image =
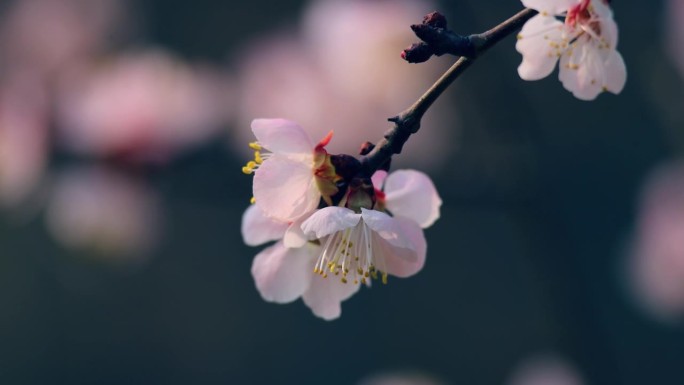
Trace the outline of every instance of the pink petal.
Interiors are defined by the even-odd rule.
[[[559,15],[565,12],[567,12],[570,7],[579,3],[579,0],[520,0],[525,7],[534,9],[542,13],[546,12],[548,14],[555,15]]]
[[[331,206],[319,210],[314,213],[303,223],[301,227],[304,233],[308,236],[314,235],[319,239],[325,236],[336,232],[342,230],[356,226],[360,220],[362,216],[346,208]]]
[[[563,23],[552,17],[540,15],[535,16],[526,23],[519,34],[516,44],[516,50],[523,55],[523,59],[518,69],[519,76],[525,80],[538,80],[547,76],[552,72],[558,59],[559,50],[563,43],[562,31],[563,27]]]
[[[254,119],[251,124],[252,130],[258,141],[261,145],[270,151],[275,153],[290,154],[308,154],[312,153],[315,145],[311,139],[301,126],[294,122],[283,119]]]
[[[618,95],[622,90],[626,82],[626,67],[622,57],[617,51],[613,51],[605,63],[605,73],[604,86],[607,91]]]
[[[263,163],[255,172],[253,183],[253,194],[256,200],[256,204],[266,215],[282,221],[291,221],[314,210],[318,206],[321,196],[315,183],[312,169],[312,165],[291,159],[281,155],[274,154]]]
[[[431,226],[440,217],[440,208],[442,201],[439,196],[434,185],[428,176],[424,173],[413,170],[399,170],[390,174],[385,182],[386,205],[388,210],[395,216],[405,217],[414,221],[424,228]]]
[[[341,302],[347,299],[359,290],[360,284],[354,284],[350,283],[344,284],[337,279],[332,277],[324,278],[319,275],[313,275],[309,289],[302,296],[304,302],[312,311],[315,315],[328,321],[338,318],[341,314]]]
[[[256,256],[253,262],[251,270],[257,288],[264,300],[279,303],[285,303],[293,301],[302,295],[308,288],[314,275],[313,270],[316,254],[320,248],[313,246],[308,246],[300,248],[286,248],[281,241],[265,249]]]
[[[426,257],[427,245],[422,229],[412,221],[404,219],[398,218],[397,221],[402,233],[413,245],[412,249],[401,248],[395,247],[386,242],[378,242],[379,247],[384,255],[385,267],[385,271],[389,274],[399,277],[408,277],[413,275],[420,271],[424,266]]]
[[[265,216],[261,210],[255,205],[250,205],[244,213],[242,218],[241,231],[244,242],[250,246],[256,246],[274,240],[282,238],[288,226],[287,222],[278,221]]]
[[[414,249],[414,245],[412,244],[410,239],[406,238],[402,232],[402,229],[397,219],[390,216],[386,213],[374,210],[362,209],[362,215],[363,220],[367,226],[385,240],[397,247]]]
[[[288,227],[283,239],[284,245],[289,248],[296,248],[301,247],[305,245],[309,239],[304,233],[301,227],[302,223],[310,216],[305,216],[300,218],[295,221]]]

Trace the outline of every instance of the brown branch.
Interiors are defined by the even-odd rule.
[[[362,158],[363,173],[370,176],[394,155],[401,153],[403,146],[411,135],[417,132],[420,128],[420,122],[424,114],[439,97],[480,55],[506,37],[521,28],[524,23],[535,15],[537,11],[530,9],[524,9],[512,17],[484,33],[472,35],[464,38],[455,38],[445,33],[441,33],[446,39],[441,43],[450,44],[445,41],[450,41],[455,45],[449,49],[455,52],[466,49],[469,57],[462,56],[411,106],[396,116],[388,119],[395,124],[366,156]],[[441,25],[433,28],[445,30]],[[427,25],[426,21],[422,25]],[[431,42],[426,42],[429,46]]]

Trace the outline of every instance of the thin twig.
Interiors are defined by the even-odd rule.
[[[388,119],[396,125],[388,130],[372,151],[362,158],[362,165],[364,174],[371,175],[395,154],[400,154],[404,145],[410,136],[418,131],[420,127],[420,122],[424,114],[438,98],[474,61],[480,55],[506,37],[521,28],[524,23],[535,15],[537,11],[530,9],[524,9],[504,22],[483,33],[469,36],[468,39],[474,48],[475,54],[470,57],[461,57],[412,105],[398,115]]]

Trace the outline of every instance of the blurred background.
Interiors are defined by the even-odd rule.
[[[252,258],[260,249],[242,245],[239,219],[251,198],[251,179],[239,171],[249,157],[250,121],[258,117],[284,117],[300,122],[315,138],[335,129],[331,151],[355,154],[361,141],[376,141],[389,126],[385,120],[411,104],[455,59],[435,58],[423,65],[409,65],[399,58],[400,51],[415,41],[408,27],[434,9],[447,15],[452,29],[463,34],[483,31],[520,10],[520,2],[385,0],[255,0],[244,2],[157,0],[5,0],[0,3],[0,384],[347,384],[382,385],[493,384],[526,385],[684,384],[684,63],[684,0],[612,2],[620,31],[619,49],[628,65],[628,83],[621,96],[603,95],[591,103],[578,101],[563,89],[555,74],[539,82],[523,82],[515,71],[520,59],[511,36],[480,59],[427,114],[423,127],[393,164],[419,169],[431,174],[444,201],[441,219],[425,233],[429,244],[427,265],[419,275],[361,292],[343,304],[343,317],[331,323],[315,318],[300,301],[284,306],[262,301],[249,274]]]

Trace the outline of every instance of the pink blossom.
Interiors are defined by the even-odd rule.
[[[332,136],[332,131],[317,146],[300,125],[284,119],[256,119],[251,124],[254,135],[258,141],[249,144],[254,151],[254,160],[247,163],[242,172],[248,174],[254,172],[253,194],[256,203],[267,216],[283,221],[291,221],[309,213],[318,206],[321,198],[325,199],[337,191],[334,182],[335,175],[327,153],[324,148],[329,142]],[[269,153],[262,153],[265,149]]]
[[[246,242],[253,245],[271,240],[281,239],[274,245],[264,250],[256,256],[252,269],[257,288],[265,300],[280,303],[290,302],[300,297],[316,316],[329,320],[337,318],[341,315],[341,303],[356,292],[362,284],[370,285],[371,279],[377,279],[387,284],[388,276],[408,277],[417,273],[424,265],[427,247],[422,228],[428,227],[438,218],[441,201],[430,179],[424,174],[411,170],[399,170],[385,179],[386,172],[378,172],[373,182],[377,189],[378,198],[372,209],[363,207],[352,209],[353,204],[342,204],[346,207],[330,206],[316,211],[291,223],[276,220],[266,217],[257,205],[248,208],[243,218],[242,234]],[[385,209],[390,210],[394,216],[387,215]],[[350,202],[357,198],[349,197],[346,202]]]
[[[637,220],[636,232],[629,259],[629,281],[638,301],[652,314],[664,320],[675,318],[684,314],[684,164],[674,163],[659,168],[648,180],[644,188]]]
[[[540,13],[527,21],[519,34],[516,48],[523,56],[523,60],[518,69],[519,75],[525,80],[537,80],[548,76],[560,59],[559,78],[567,90],[572,92],[575,97],[584,100],[594,100],[603,90],[617,94],[621,92],[626,80],[626,66],[617,50],[618,34],[617,26],[613,19],[612,11],[606,0],[521,0],[525,6],[536,10]],[[557,18],[564,18],[563,22]]]
[[[222,80],[212,73],[191,67],[162,52],[149,51],[142,53],[120,56],[102,64],[76,69],[62,79],[58,101],[58,131],[61,142],[70,149],[80,153],[104,157],[119,156],[135,161],[165,161],[179,151],[203,142],[215,135],[226,117],[225,107],[228,89]]]

